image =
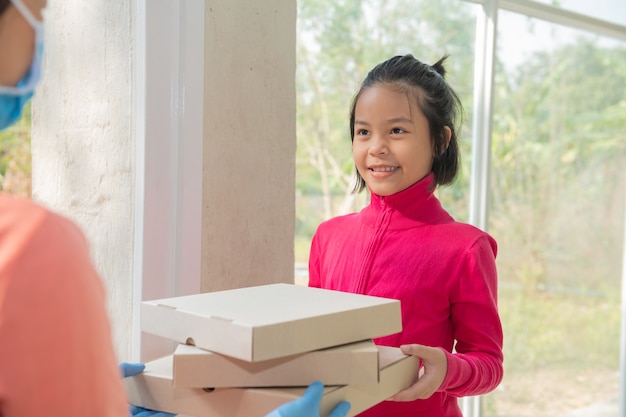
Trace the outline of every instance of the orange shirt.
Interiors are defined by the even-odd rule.
[[[44,416],[49,417],[128,417],[128,405],[112,342],[103,283],[91,262],[86,239],[77,226],[67,219],[51,212],[29,201],[8,196],[0,196],[0,417]]]

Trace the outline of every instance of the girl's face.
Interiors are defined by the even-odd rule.
[[[433,148],[427,119],[414,101],[405,93],[384,85],[375,85],[362,91],[355,107],[354,137],[352,147],[354,160],[358,171],[372,192],[381,196],[388,196],[399,192],[413,185],[431,172],[433,161]]]

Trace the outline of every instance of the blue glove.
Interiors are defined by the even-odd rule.
[[[302,397],[287,403],[281,406],[267,415],[266,417],[320,417],[320,404],[323,394],[324,385],[320,382],[316,381],[309,386]],[[351,406],[349,402],[343,401],[334,409],[328,417],[345,417]]]
[[[125,362],[120,364],[120,368],[122,375],[123,379],[124,378],[136,375],[140,373],[145,369],[145,365],[142,363],[125,363]]]
[[[135,417],[171,417],[176,415],[172,414],[171,414],[163,412],[154,411],[134,406],[130,406],[130,416]]]
[[[174,417],[176,414],[172,414],[158,411],[154,411],[139,407],[131,405],[130,408],[130,416],[135,417]],[[136,375],[140,373],[145,369],[145,365],[142,363],[121,363],[120,368],[123,378],[124,378]]]

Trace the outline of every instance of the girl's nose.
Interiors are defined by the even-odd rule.
[[[377,156],[384,155],[388,154],[388,150],[387,143],[384,139],[377,135],[372,135],[370,142],[370,147],[369,151],[372,156]]]

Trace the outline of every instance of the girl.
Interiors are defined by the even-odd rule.
[[[457,222],[444,210],[434,193],[437,186],[452,183],[457,173],[459,161],[455,121],[462,104],[445,80],[444,57],[431,67],[409,55],[392,57],[371,70],[353,100],[350,117],[351,138],[357,181],[354,192],[360,192],[367,186],[371,194],[371,202],[360,212],[334,218],[321,224],[313,238],[309,262],[310,286],[397,299],[401,301],[403,329],[400,333],[376,339],[377,345],[400,346],[404,353],[420,357],[423,367],[415,384],[386,401],[361,414],[361,416],[393,416],[458,417],[462,416],[457,397],[487,393],[496,388],[503,376],[502,330],[497,308],[496,242],[486,233],[470,225]]]

